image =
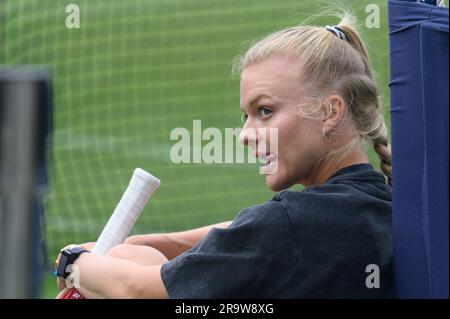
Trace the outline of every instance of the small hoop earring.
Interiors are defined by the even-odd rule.
[[[328,133],[325,132],[325,130],[323,130],[323,139],[325,143],[330,144],[332,140],[332,135]]]

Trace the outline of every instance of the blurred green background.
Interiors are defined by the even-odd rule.
[[[95,240],[109,217],[127,185],[135,167],[142,167],[162,180],[161,187],[143,212],[134,229],[134,233],[164,232],[186,229],[231,219],[242,209],[268,199],[273,195],[265,187],[264,176],[258,174],[258,165],[192,164],[172,164],[168,151],[175,142],[169,140],[171,130],[180,126],[191,130],[194,118],[202,121],[202,127],[235,128],[240,126],[239,93],[239,80],[231,75],[231,65],[235,56],[243,52],[249,42],[278,29],[298,24],[332,5],[336,6],[336,1],[288,0],[279,1],[259,0],[72,0],[7,0],[0,3],[0,64],[42,64],[51,66],[53,73],[54,98],[53,131],[49,169],[50,184],[45,204],[45,220],[43,225],[50,266],[58,250],[65,245]],[[385,116],[389,127],[388,84],[388,45],[385,1],[379,0],[339,1],[340,6],[353,12],[357,17],[367,43],[385,104]],[[80,29],[67,29],[65,6],[75,2],[80,8]],[[367,28],[365,23],[367,15],[366,6],[376,4],[380,9],[380,28]],[[53,276],[45,275],[42,297],[51,299],[56,293]],[[311,25],[337,24],[336,18],[323,16],[310,20]],[[378,168],[378,160],[371,148],[367,148],[372,163]]]

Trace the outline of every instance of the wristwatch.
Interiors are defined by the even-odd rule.
[[[82,254],[90,251],[85,249],[80,246],[76,245],[71,245],[67,247],[62,249],[61,252],[59,260],[58,259],[55,266],[56,270],[55,273],[57,277],[61,277],[65,279],[70,275],[70,272],[66,271],[67,267],[75,262],[78,257]]]

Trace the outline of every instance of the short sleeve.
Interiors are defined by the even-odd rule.
[[[213,228],[204,239],[190,250],[163,265],[161,269],[161,275],[170,298],[269,298],[278,294],[280,289],[286,286],[287,281],[292,280],[293,272],[293,264],[298,260],[298,250],[294,243],[292,225],[281,203],[272,200],[267,203],[249,208],[241,212],[231,225],[226,229]]]

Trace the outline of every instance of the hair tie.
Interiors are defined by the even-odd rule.
[[[339,27],[335,26],[328,26],[327,24],[326,29],[334,34],[339,38],[343,40],[347,41],[347,38],[344,32]]]

